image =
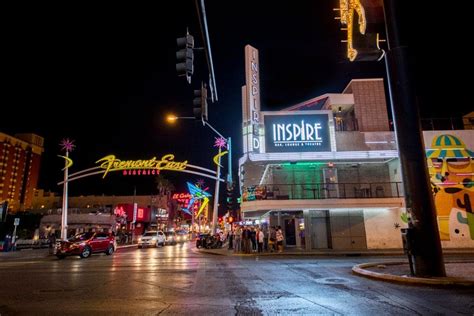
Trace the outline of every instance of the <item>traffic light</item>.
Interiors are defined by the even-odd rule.
[[[191,83],[191,77],[193,74],[194,67],[193,66],[194,53],[193,52],[194,44],[194,40],[193,36],[188,33],[185,37],[177,38],[177,43],[178,51],[176,52],[176,56],[177,60],[176,69],[178,76],[186,76],[188,83]]]
[[[197,120],[207,121],[208,117],[207,93],[207,88],[205,84],[201,82],[201,86],[200,90],[194,90],[193,108],[193,112],[194,116]]]
[[[233,187],[231,186],[227,186],[226,197],[227,210],[231,213],[234,207],[233,202],[234,204],[233,197]]]
[[[232,224],[234,220],[232,216],[228,216],[230,217],[227,217],[227,222],[230,224]]]

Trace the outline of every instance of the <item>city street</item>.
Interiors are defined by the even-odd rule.
[[[112,256],[96,254],[89,258],[69,257],[63,260],[52,258],[0,258],[0,315],[33,314],[124,314],[137,315],[178,314],[198,315],[269,314],[347,314],[374,315],[391,314],[402,315],[465,314],[472,315],[474,311],[474,289],[454,289],[399,285],[362,278],[351,274],[351,267],[358,263],[376,261],[393,260],[393,257],[271,257],[229,257],[199,253],[188,243],[160,248],[140,249],[133,248],[121,249]]]

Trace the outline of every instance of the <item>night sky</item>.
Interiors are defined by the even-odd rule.
[[[8,26],[4,31],[2,72],[3,76],[1,131],[10,134],[34,132],[46,138],[39,187],[61,193],[56,183],[60,180],[63,161],[55,155],[60,154],[58,143],[64,136],[76,140],[77,148],[71,155],[75,163],[73,171],[94,166],[95,160],[114,152],[120,159],[145,159],[173,152],[178,161],[187,160],[193,164],[213,168],[211,160],[216,151],[211,147],[215,137],[210,129],[192,121],[179,121],[172,127],[164,122],[165,114],[171,112],[184,116],[192,116],[192,93],[208,75],[203,53],[195,52],[195,75],[191,86],[176,76],[175,65],[176,38],[185,35],[187,25],[198,46],[202,45],[194,1],[175,1],[154,6],[113,5],[100,7],[72,6],[54,6],[16,7],[6,11]],[[241,121],[241,87],[244,83],[244,45],[250,44],[260,50],[262,110],[277,110],[325,93],[338,93],[354,78],[386,77],[384,62],[369,62],[351,63],[346,60],[343,33],[332,9],[339,1],[207,1],[207,15],[217,81],[219,102],[209,105],[209,121],[218,131],[233,138],[234,168],[242,152]],[[472,101],[467,98],[468,82],[460,79],[459,73],[470,68],[466,63],[472,58],[462,42],[469,40],[459,33],[468,29],[467,22],[457,8],[411,7],[407,8],[407,31],[413,61],[419,107],[422,117],[440,117],[459,116],[474,109]],[[138,194],[149,194],[155,186],[151,177],[124,177],[117,174],[109,176],[104,180],[97,176],[70,184],[71,195],[92,194],[132,194],[135,186]],[[196,181],[194,177],[168,172],[162,174],[182,189],[186,180]],[[205,180],[210,187],[214,181]]]

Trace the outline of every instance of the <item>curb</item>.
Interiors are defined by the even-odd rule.
[[[434,285],[457,286],[463,286],[474,287],[474,281],[466,280],[462,279],[445,277],[443,278],[426,278],[406,276],[399,276],[390,274],[374,272],[375,271],[364,270],[367,268],[379,265],[396,265],[407,264],[407,262],[398,261],[396,262],[387,262],[369,263],[365,263],[357,265],[352,268],[353,273],[364,277],[390,282],[401,283],[415,285]]]
[[[344,253],[337,253],[323,252],[319,253],[315,252],[299,252],[295,253],[291,252],[273,253],[252,253],[248,254],[244,253],[235,253],[231,252],[215,251],[204,249],[196,249],[197,252],[214,255],[227,256],[243,257],[256,256],[282,257],[283,256],[343,256],[348,257],[371,256],[402,256],[404,252],[396,253],[354,253],[350,252]]]

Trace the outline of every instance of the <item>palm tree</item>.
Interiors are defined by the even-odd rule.
[[[156,186],[157,184],[158,194],[161,195],[170,195],[172,191],[176,190],[175,189],[174,185],[167,179],[162,175],[160,174],[156,176],[155,180]]]

